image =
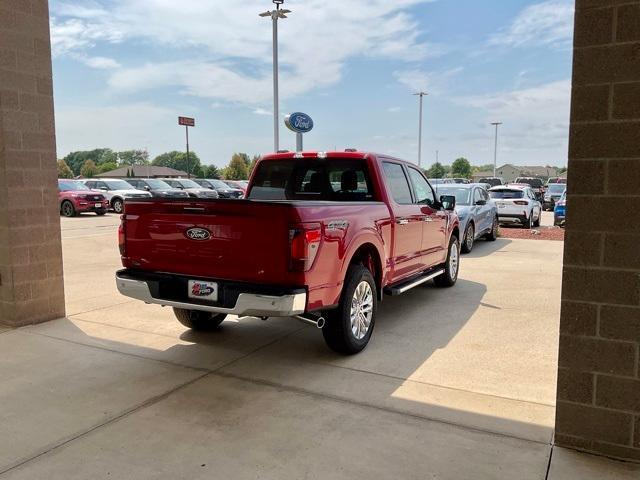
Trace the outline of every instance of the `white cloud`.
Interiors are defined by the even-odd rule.
[[[268,116],[272,115],[273,113],[270,111],[263,108],[257,108],[253,110],[253,113],[257,115]]]
[[[516,47],[532,45],[554,45],[566,48],[570,45],[573,33],[574,9],[574,0],[548,0],[543,2],[526,7],[516,18],[509,27],[497,33],[490,38],[489,44]]]
[[[429,72],[419,69],[412,69],[397,71],[393,73],[398,82],[405,86],[413,92],[421,91],[425,91],[431,94],[441,94],[446,91],[449,83],[456,75],[463,71],[462,67],[455,68],[439,71]]]
[[[93,57],[87,57],[82,59],[83,63],[92,68],[99,69],[103,69],[108,70],[120,68],[120,64],[115,60],[111,58],[99,56]]]
[[[396,106],[392,107],[387,108],[387,112],[392,113],[397,113],[403,110],[401,109],[403,108]]]
[[[536,87],[492,94],[481,96],[475,96],[455,99],[457,104],[483,110],[486,114],[485,122],[499,121],[504,122],[503,130],[506,140],[506,147],[516,150],[525,148],[529,149],[564,148],[568,140],[571,83],[569,79],[540,85]]]
[[[157,134],[173,127],[177,123],[175,111],[167,108],[159,107],[146,103],[133,103],[121,105],[101,107],[64,107],[56,109],[56,133],[58,154],[62,156],[74,150],[91,149],[101,146],[106,146],[118,150],[147,147],[149,142],[157,142],[158,138],[167,138],[167,135]],[[152,139],[148,136],[154,131]]]
[[[109,3],[96,1],[80,6],[67,2],[54,4],[52,11],[52,33],[56,55],[85,52],[104,43],[135,42],[160,46],[169,52],[180,53],[185,60],[156,63],[119,69],[109,81],[112,87],[133,92],[156,87],[174,86],[184,93],[204,98],[256,105],[265,104],[270,98],[271,68],[271,22],[257,16],[268,5],[262,0],[246,0],[238,9],[221,0],[209,1],[173,2],[165,0],[114,0]],[[409,12],[408,8],[434,0],[343,0],[337,3],[318,0],[290,0],[286,6],[294,12],[280,24],[280,52],[283,97],[294,96],[337,83],[350,59],[360,56],[389,58],[405,61],[414,61],[442,54],[444,47],[423,42],[421,29]],[[188,67],[192,71],[182,72],[176,67]]]

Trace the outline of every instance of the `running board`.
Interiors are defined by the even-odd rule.
[[[387,287],[384,289],[384,293],[394,296],[399,295],[440,275],[446,271],[443,269],[437,269],[414,279],[400,283],[399,284]]]

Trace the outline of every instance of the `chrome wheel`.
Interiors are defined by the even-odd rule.
[[[451,248],[449,258],[449,262],[448,266],[451,279],[455,280],[457,279],[459,264],[459,260],[458,243],[454,241],[451,245]]]
[[[467,229],[466,237],[465,241],[467,249],[471,251],[474,242],[475,230],[473,225],[469,225]]]
[[[74,216],[74,208],[72,204],[68,201],[67,201],[62,204],[62,211],[63,215],[67,217],[71,217]]]
[[[122,213],[124,209],[123,206],[123,201],[118,199],[113,202],[113,208],[116,213]]]
[[[363,339],[367,333],[370,327],[373,314],[373,293],[370,284],[365,281],[361,281],[356,288],[354,292],[351,304],[350,316],[351,328],[353,336],[358,340]]]

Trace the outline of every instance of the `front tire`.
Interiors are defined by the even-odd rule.
[[[448,253],[444,268],[445,266],[445,272],[437,277],[434,278],[434,282],[437,287],[444,288],[452,287],[457,281],[459,269],[460,250],[460,246],[458,238],[452,235],[450,239]]]
[[[470,253],[473,247],[475,239],[475,228],[473,223],[470,221],[465,231],[464,240],[461,249],[462,253]]]
[[[176,317],[180,323],[186,327],[196,331],[211,331],[217,329],[226,318],[226,314],[217,314],[195,310],[180,309],[174,307],[173,310]]]
[[[370,271],[360,264],[349,267],[338,308],[328,312],[327,319],[322,331],[326,344],[333,350],[344,355],[351,355],[361,352],[367,345],[371,337],[374,328],[377,305],[377,290],[374,278]]]
[[[66,217],[73,217],[77,215],[75,208],[70,200],[66,200],[62,203],[61,208],[61,213]]]

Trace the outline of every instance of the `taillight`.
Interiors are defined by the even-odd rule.
[[[317,223],[311,223],[309,224],[300,224],[291,227],[289,231],[290,253],[290,269],[293,271],[308,271],[312,266],[320,246],[322,235],[321,225]]]
[[[526,201],[521,200],[518,200],[514,201],[514,204],[519,205],[528,205],[528,202]]]
[[[123,215],[119,218],[121,218],[121,223],[118,229],[118,238],[119,250],[122,257],[126,256],[125,239],[125,215]]]

